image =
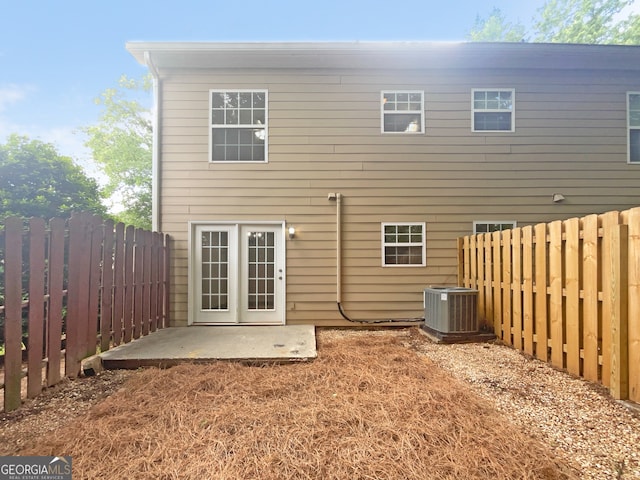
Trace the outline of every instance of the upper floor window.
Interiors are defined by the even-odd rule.
[[[511,89],[502,90],[492,89],[472,89],[472,131],[477,132],[505,131],[510,132],[515,131],[514,112],[514,104],[515,90]]]
[[[210,161],[215,162],[265,162],[267,158],[267,90],[210,90]]]
[[[640,93],[630,92],[628,96],[628,163],[640,163]]]
[[[382,133],[424,133],[424,93],[421,91],[381,91]]]
[[[426,252],[425,223],[382,223],[382,251],[383,266],[422,266],[426,265]]]
[[[516,221],[473,221],[473,234],[488,233],[516,228]]]

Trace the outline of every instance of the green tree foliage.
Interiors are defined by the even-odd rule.
[[[538,11],[539,17],[534,25],[536,42],[567,43],[598,44],[625,44],[638,43],[639,26],[638,15],[633,15],[626,19],[618,20],[617,18],[624,9],[634,2],[631,0],[550,0]]]
[[[119,87],[106,90],[95,102],[104,108],[98,124],[83,129],[89,138],[86,144],[93,152],[93,157],[109,181],[104,190],[105,195],[115,201],[114,215],[119,221],[146,229],[151,229],[152,195],[152,124],[150,111],[135,98],[136,94],[151,90],[151,79],[147,76],[140,80],[130,79],[123,75],[119,81]]]
[[[484,18],[477,16],[473,27],[467,35],[467,39],[476,42],[490,42],[494,41],[515,42],[521,42],[525,37],[525,27],[519,22],[514,23],[508,22],[506,18],[499,8],[494,7],[488,18]]]
[[[617,44],[640,45],[640,14],[626,14],[626,9],[632,5],[635,0],[548,0],[533,19],[531,31],[527,31],[520,23],[510,23],[498,8],[494,8],[487,18],[477,17],[474,25],[466,36],[471,41],[516,41],[531,39],[536,42],[598,44]]]
[[[11,135],[6,144],[0,145],[0,221],[9,216],[53,218],[58,216],[67,217],[73,212],[86,211],[101,215],[105,215],[105,209],[101,202],[100,190],[96,181],[85,174],[82,168],[75,164],[71,158],[59,155],[54,146],[37,140],[31,140],[25,136]]]

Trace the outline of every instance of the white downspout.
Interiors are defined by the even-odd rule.
[[[342,197],[340,193],[329,193],[327,197],[329,201],[336,201],[336,302],[339,309],[341,302],[342,281],[341,278],[341,259],[342,255],[341,250],[341,199]]]
[[[149,51],[144,52],[145,63],[148,67],[152,75],[153,81],[153,90],[152,147],[152,231],[159,231],[160,227],[160,83],[159,74],[153,62]]]
[[[341,193],[328,193],[328,201],[336,201],[336,300],[338,311],[344,319],[350,322],[364,324],[392,323],[397,322],[424,322],[424,318],[387,319],[379,319],[363,320],[353,319],[348,316],[344,310],[342,304],[342,257],[341,234],[342,215],[341,211],[342,197]]]

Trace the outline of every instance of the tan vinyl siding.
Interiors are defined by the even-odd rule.
[[[161,230],[174,236],[172,319],[177,324],[187,323],[188,221],[284,221],[297,227],[296,239],[287,241],[287,322],[344,325],[336,307],[336,204],[327,200],[329,191],[343,194],[342,300],[345,310],[354,318],[378,319],[422,316],[422,291],[427,285],[456,284],[456,237],[472,233],[474,220],[516,220],[519,226],[640,205],[640,166],[626,164],[626,92],[640,90],[637,72],[525,70],[443,71],[324,70],[319,69],[270,71],[246,69],[235,72],[166,72],[161,78],[162,91],[161,178]],[[266,89],[269,96],[268,164],[210,164],[208,98],[210,89]],[[380,230],[382,222],[426,222],[426,267],[381,267]],[[424,90],[425,134],[387,135],[380,132],[380,91]],[[488,87],[515,89],[515,132],[471,132],[471,89]],[[562,204],[552,204],[551,195],[559,191],[568,199]]]

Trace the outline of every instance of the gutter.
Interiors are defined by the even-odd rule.
[[[161,223],[160,214],[160,131],[161,127],[160,118],[160,80],[158,71],[151,57],[150,51],[144,51],[144,61],[149,69],[153,79],[153,94],[152,145],[152,231],[159,231]]]

